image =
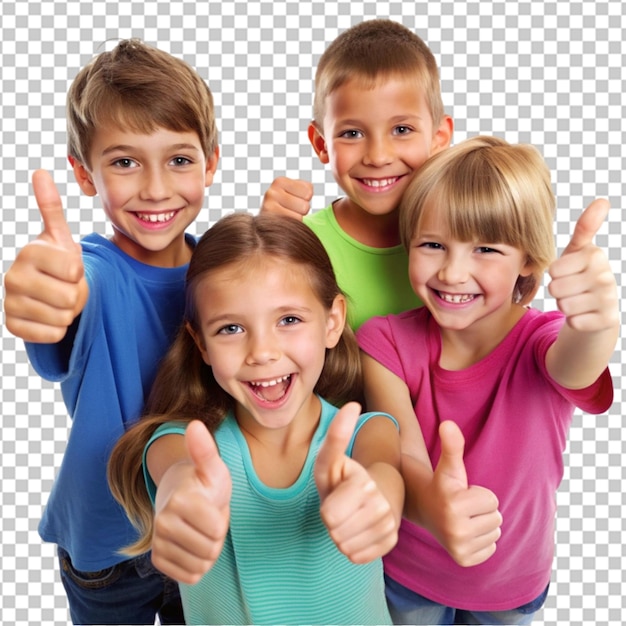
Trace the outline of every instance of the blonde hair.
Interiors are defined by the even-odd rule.
[[[288,264],[294,264],[306,270],[311,288],[326,310],[330,310],[337,296],[342,294],[326,251],[316,235],[304,224],[291,218],[267,214],[253,216],[237,212],[221,219],[203,235],[193,253],[186,279],[186,305],[184,322],[172,346],[161,363],[146,406],[146,414],[119,439],[111,455],[108,467],[108,475],[111,491],[140,533],[140,540],[122,551],[126,554],[137,555],[150,549],[153,524],[153,509],[145,487],[142,462],[145,445],[159,425],[173,421],[186,423],[198,418],[213,432],[236,403],[215,381],[210,367],[206,365],[186,325],[198,332],[200,326],[195,303],[197,285],[217,270],[245,262],[257,262],[264,255]],[[338,345],[327,351],[323,369],[314,391],[333,404],[340,405],[350,400],[361,398],[362,386],[359,351],[354,334],[346,323]]]
[[[213,98],[208,85],[187,63],[137,39],[122,40],[112,51],[100,53],[78,73],[68,92],[66,109],[67,113],[68,155],[90,168],[89,157],[94,134],[103,125],[110,124],[118,128],[144,134],[152,133],[159,127],[178,132],[192,131],[197,133],[206,158],[214,153],[218,141]]]
[[[555,199],[552,190],[549,171],[539,151],[531,145],[518,144],[514,145],[496,137],[479,136],[465,141],[435,155],[419,169],[404,194],[399,209],[399,225],[402,243],[409,251],[411,241],[419,231],[425,209],[438,211],[446,222],[452,237],[464,241],[479,240],[485,242],[507,244],[524,251],[533,269],[531,276],[519,277],[514,294],[514,300],[522,304],[528,304],[537,292],[544,272],[555,256],[553,225],[555,213]]]
[[[423,91],[434,125],[438,125],[445,113],[441,96],[439,73],[435,58],[428,46],[413,32],[401,24],[387,19],[375,19],[360,23],[343,32],[330,44],[321,57],[316,70],[314,105],[314,119],[319,128],[322,129],[327,97],[350,80],[356,80],[366,88],[373,88],[382,80],[386,80],[393,77],[414,78],[418,87]]]

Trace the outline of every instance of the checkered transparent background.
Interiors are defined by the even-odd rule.
[[[364,18],[391,17],[416,31],[430,45],[440,64],[445,105],[456,121],[455,141],[483,132],[539,146],[551,168],[558,201],[557,245],[562,249],[582,208],[598,195],[611,198],[612,212],[596,241],[607,249],[623,296],[626,267],[621,255],[625,242],[622,226],[624,151],[625,32],[624,5],[619,1],[434,2],[232,1],[124,3],[20,0],[0,4],[1,133],[2,271],[6,271],[17,251],[40,231],[40,221],[28,181],[33,170],[42,167],[52,170],[67,208],[67,217],[77,238],[93,231],[109,233],[99,206],[79,193],[66,162],[64,108],[66,90],[79,67],[111,40],[136,36],[186,59],[208,80],[216,100],[222,156],[215,184],[208,190],[207,207],[194,227],[199,234],[222,215],[234,209],[257,209],[263,192],[277,174],[305,178],[315,182],[315,207],[322,208],[339,193],[329,173],[316,160],[306,138],[315,65],[326,45],[341,31]],[[68,624],[68,616],[53,547],[41,543],[36,527],[64,449],[68,423],[57,387],[40,380],[28,366],[22,344],[2,328],[2,383],[0,615],[1,623]],[[620,624],[625,603],[626,473],[623,469],[623,338],[610,364],[616,387],[615,404],[607,414],[596,417],[576,413],[566,456],[566,474],[558,495],[557,547],[551,591],[537,624]],[[537,297],[537,306],[553,308],[543,289]]]

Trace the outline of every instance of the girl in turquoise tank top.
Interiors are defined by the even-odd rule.
[[[187,273],[185,322],[162,365],[147,405],[146,416],[123,436],[110,457],[109,476],[113,492],[139,530],[140,539],[126,551],[132,555],[152,549],[153,564],[179,582],[187,623],[391,623],[385,601],[381,557],[395,546],[404,498],[397,424],[390,416],[378,413],[360,414],[358,403],[344,404],[361,396],[361,377],[358,348],[346,321],[347,301],[337,285],[326,251],[311,230],[295,220],[277,216],[236,214],[223,218],[199,240]]]

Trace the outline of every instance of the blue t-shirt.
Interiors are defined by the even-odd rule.
[[[33,368],[45,379],[59,383],[72,423],[65,454],[38,529],[43,540],[56,543],[70,554],[73,564],[79,570],[96,572],[128,558],[116,552],[137,539],[137,533],[108,489],[106,473],[108,459],[114,445],[130,424],[140,416],[159,364],[181,323],[184,309],[184,283],[187,265],[175,268],[160,268],[143,264],[130,257],[101,235],[91,234],[81,242],[89,296],[86,306],[63,340],[56,344],[25,344]],[[188,245],[195,246],[194,238],[187,235]]]
[[[284,489],[267,487],[260,479],[255,470],[247,443],[233,415],[229,413],[214,435],[220,454],[231,474],[233,488],[230,506],[230,526],[220,557],[197,585],[179,585],[187,624],[391,624],[385,600],[382,561],[378,559],[363,565],[355,565],[337,549],[321,519],[319,496],[313,476],[315,459],[337,409],[320,398],[322,405],[320,422],[311,442],[303,469],[294,484]],[[184,433],[186,424],[171,423],[158,428],[145,450],[160,436]],[[365,413],[360,418],[346,454],[351,455],[354,439],[362,425],[380,413]],[[147,486],[153,500],[156,489],[144,465]]]

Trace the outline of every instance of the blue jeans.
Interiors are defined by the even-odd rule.
[[[394,624],[407,624],[452,625],[456,624],[487,625],[526,625],[531,624],[535,613],[542,607],[547,596],[549,585],[538,598],[527,604],[512,610],[489,612],[471,611],[456,609],[433,602],[412,591],[385,575],[385,588],[388,607]]]
[[[142,555],[97,572],[82,572],[75,569],[67,552],[58,546],[61,577],[68,599],[71,620],[75,624],[154,624],[157,613],[161,624],[184,624],[184,620],[178,584],[161,573],[152,565],[149,554]]]

